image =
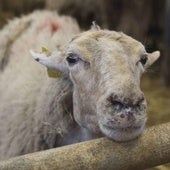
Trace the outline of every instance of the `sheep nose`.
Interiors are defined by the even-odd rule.
[[[113,95],[109,97],[108,100],[111,105],[116,109],[114,110],[119,110],[131,108],[135,109],[140,111],[141,110],[145,108],[146,107],[142,107],[145,106],[145,102],[144,102],[145,100],[144,95],[139,96],[141,97],[131,98],[125,98],[122,100],[120,100],[117,96],[113,96]],[[130,115],[130,112],[129,113]]]

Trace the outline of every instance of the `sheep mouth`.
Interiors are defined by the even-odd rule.
[[[101,130],[103,134],[109,138],[110,138],[115,141],[120,142],[125,142],[135,139],[140,136],[144,128],[145,124],[144,124],[140,126],[134,126],[122,127],[118,127],[110,126],[105,124],[101,124],[99,125]]]
[[[124,131],[130,131],[137,130],[141,128],[141,126],[135,126],[123,127],[125,128],[121,127],[114,127],[106,125],[103,125],[105,128],[113,130]]]

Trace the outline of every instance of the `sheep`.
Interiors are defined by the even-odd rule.
[[[49,109],[62,109],[61,106],[55,107],[55,101],[58,100],[56,94],[60,95],[60,101],[65,94],[64,90],[68,90],[69,84],[58,82],[57,84],[63,87],[63,91],[55,89],[52,93],[51,89],[46,97],[47,90],[45,90],[48,86],[55,87],[56,79],[48,78],[46,71],[33,60],[29,53],[29,49],[32,48],[39,50],[40,46],[47,46],[52,49],[60,48],[63,43],[70,40],[73,35],[79,33],[79,28],[75,20],[69,17],[59,16],[56,12],[40,11],[35,11],[35,12],[19,19],[17,18],[9,22],[0,32],[0,99],[0,160],[5,159],[10,157],[51,147],[55,145],[55,140],[53,138],[59,134],[54,136],[55,130],[54,126],[56,119],[54,115],[48,120],[49,115],[42,114],[47,112],[52,113]],[[43,145],[37,144],[43,141],[43,137],[48,140]],[[50,107],[42,109],[48,103]],[[65,120],[58,122],[62,125]],[[44,136],[40,133],[44,130]],[[36,140],[31,140],[36,136],[37,136]],[[49,100],[48,95],[52,95]],[[58,125],[58,132],[60,129]],[[39,122],[38,121],[44,119],[44,120]],[[41,117],[39,113],[42,113]],[[50,125],[47,124],[49,121]],[[38,125],[41,124],[41,127]]]
[[[146,100],[144,95],[140,88],[140,78],[145,69],[151,65],[159,56],[159,50],[152,53],[147,53],[143,45],[139,42],[121,32],[103,30],[93,22],[92,29],[81,33],[75,21],[71,18],[59,16],[56,13],[39,11],[10,22],[0,33],[1,41],[0,48],[4,50],[1,55],[1,64],[3,67],[0,74],[0,127],[0,159],[3,160],[14,156],[70,144],[105,136],[119,142],[125,142],[137,138],[142,133],[147,119],[146,108]],[[58,78],[49,78],[46,72],[54,69]],[[48,69],[43,68],[40,64],[45,65]],[[40,46],[44,46],[41,51]],[[30,50],[31,55],[27,52]]]

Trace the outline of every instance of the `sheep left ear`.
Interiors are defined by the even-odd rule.
[[[160,51],[155,51],[151,53],[148,53],[148,60],[145,66],[145,68],[146,68],[153,64],[160,56]]]
[[[49,77],[55,77],[53,78],[60,77],[63,75],[61,74],[68,74],[68,71],[66,63],[64,61],[64,57],[63,57],[61,52],[59,51],[55,51],[52,53],[48,52],[50,51],[44,51],[46,50],[42,49],[42,52],[38,53],[34,52],[35,51],[30,50],[30,53],[36,61],[43,65],[47,67],[47,69]]]

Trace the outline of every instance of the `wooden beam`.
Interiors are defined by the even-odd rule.
[[[165,11],[166,9],[165,16],[165,25],[164,40],[164,54],[162,62],[162,75],[164,83],[164,84],[166,87],[170,87],[170,47],[169,49],[170,45],[170,0],[166,0],[166,4],[165,7],[166,5]]]
[[[66,146],[54,149],[38,152],[17,157],[4,161],[0,162],[0,170],[66,170],[106,170],[134,170],[138,169],[139,170],[170,162],[170,123],[160,125],[156,126],[146,129],[140,138],[126,143],[117,143],[113,141],[106,138],[102,138],[80,143]]]

